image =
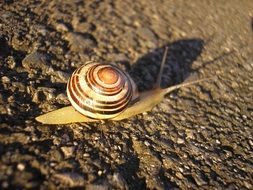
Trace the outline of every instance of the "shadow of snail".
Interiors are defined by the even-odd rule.
[[[168,49],[166,46],[158,76],[155,85],[151,90],[139,93],[136,85],[129,75],[114,65],[108,64],[103,64],[92,61],[86,63],[79,68],[75,70],[68,81],[67,88],[67,95],[70,101],[71,105],[36,117],[36,120],[44,124],[65,124],[79,122],[94,122],[104,120],[112,120],[116,121],[125,119],[141,113],[149,111],[163,100],[164,96],[174,90],[209,80],[210,78],[201,79],[165,88],[161,88],[161,80],[164,67],[166,60]]]

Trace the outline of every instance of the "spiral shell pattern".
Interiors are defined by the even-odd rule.
[[[109,119],[114,117],[121,113],[129,104],[133,97],[134,91],[133,93],[134,87],[131,78],[125,73],[115,66],[110,64],[102,64],[95,62],[91,62],[84,65],[74,71],[68,82],[67,89],[67,94],[70,101],[72,105],[77,111],[86,116],[91,118],[100,119]]]

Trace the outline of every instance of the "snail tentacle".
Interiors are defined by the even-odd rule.
[[[160,88],[162,76],[164,69],[164,67],[166,60],[168,52],[168,48],[166,45],[162,60],[162,62],[161,62],[159,71],[156,82],[154,86],[154,88]]]

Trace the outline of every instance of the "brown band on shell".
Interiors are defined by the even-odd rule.
[[[98,84],[95,79],[93,73],[95,69],[95,65],[94,67],[90,68],[86,75],[86,82],[89,87],[95,91],[103,95],[107,95],[110,96],[118,94],[124,87],[123,84],[125,81],[122,81],[119,85],[119,86],[112,88],[107,88]]]
[[[88,99],[97,103],[102,104],[106,104],[110,103],[111,104],[107,106],[110,107],[112,105],[116,105],[116,106],[124,103],[128,101],[131,95],[130,91],[123,97],[122,98],[117,100],[118,101],[104,101],[98,100],[93,97],[89,96],[89,94],[85,93],[85,91],[81,88],[80,83],[78,83],[79,76],[76,75],[72,77],[69,85],[74,89],[70,90],[73,93],[72,91],[74,91],[78,97],[80,97],[82,99]]]

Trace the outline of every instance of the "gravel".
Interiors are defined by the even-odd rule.
[[[207,0],[183,1],[163,0],[153,1],[149,0],[135,1],[126,0],[84,1],[15,1],[7,0],[0,3],[0,135],[0,189],[217,189],[253,189],[253,148],[253,118],[253,83],[252,79],[253,61],[253,31],[252,27],[253,5],[251,0],[233,1],[215,1]],[[155,107],[152,111],[118,122],[111,121],[50,126],[36,122],[34,118],[43,113],[69,105],[66,95],[66,83],[71,73],[81,65],[90,60],[114,63],[131,74],[141,92],[152,88],[156,78],[165,45],[170,49],[166,62],[162,86],[166,87],[186,81],[215,76],[213,80],[175,91],[165,97],[164,101]]]

